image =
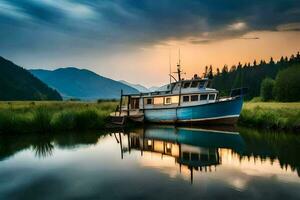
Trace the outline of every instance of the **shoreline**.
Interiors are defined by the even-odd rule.
[[[47,101],[35,102],[21,102],[0,102],[0,134],[25,133],[35,132],[42,133],[46,132],[77,131],[93,131],[112,130],[113,128],[108,127],[109,121],[109,114],[114,111],[118,103],[107,101],[96,103],[98,102],[71,102],[67,101],[59,102],[56,101],[52,102]],[[300,130],[300,103],[286,103],[268,102],[270,103],[260,102],[253,103],[251,102],[244,103],[242,111],[236,126],[251,127],[257,129],[262,129],[280,131],[295,131]],[[138,125],[129,124],[128,128],[141,125]]]

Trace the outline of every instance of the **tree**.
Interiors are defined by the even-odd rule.
[[[300,101],[300,77],[299,79],[300,71],[300,64],[297,64],[290,67],[279,72],[276,77],[276,80],[274,88],[274,97],[275,95],[276,100],[285,102]]]
[[[253,67],[256,67],[257,66],[257,62],[258,61],[254,60],[253,65]]]
[[[272,64],[276,64],[275,63],[273,59],[273,57],[271,57],[270,60],[269,64],[274,65]]]
[[[282,65],[285,61],[283,56],[281,57],[279,62],[280,62]]]
[[[275,80],[278,72],[288,68],[296,64],[300,64],[300,60],[297,60],[298,55],[294,54],[296,58],[295,58],[293,63],[286,61],[285,57],[282,57],[280,62],[275,62],[275,59],[273,65],[269,64],[269,59],[267,64],[259,65],[255,61],[253,64],[257,66],[253,67],[252,63],[248,68],[243,67],[239,70],[234,70],[229,72],[227,64],[222,68],[222,72],[220,76],[214,76],[213,83],[214,88],[219,89],[220,93],[225,94],[230,88],[237,87],[248,87],[248,93],[245,99],[249,100],[255,97],[260,96],[260,90],[262,81],[267,77],[269,77]],[[294,93],[300,93],[299,91]],[[300,54],[299,57],[300,59]]]
[[[220,74],[220,69],[218,67],[217,69],[216,72],[217,70],[216,75],[219,76]]]
[[[275,83],[276,82],[272,79],[270,78],[266,78],[262,81],[260,91],[260,95],[263,101],[269,101],[274,99],[273,96],[273,90]]]
[[[205,66],[205,72],[203,73],[203,77],[206,78],[208,74],[208,66]]]
[[[213,72],[212,65],[210,65],[209,70],[207,76],[209,79],[213,79]]]
[[[288,61],[288,57],[286,56],[284,60],[287,64]]]
[[[236,67],[237,66],[233,65],[230,70],[230,72],[232,72],[236,71]]]
[[[261,60],[259,65],[261,66],[266,64],[267,63],[263,60]]]
[[[225,64],[222,69],[222,74],[224,74],[228,73],[228,66]]]
[[[237,69],[241,69],[242,67],[242,65],[239,61],[237,68]]]

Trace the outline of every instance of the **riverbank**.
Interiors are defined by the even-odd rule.
[[[111,102],[101,101],[97,103],[95,102],[74,102],[70,101],[58,102],[0,102],[0,132],[11,133],[38,132],[78,131],[87,130],[98,130],[105,129],[106,124],[108,123],[109,113],[113,112],[119,102]],[[288,130],[296,130],[300,129],[300,103],[285,103],[245,102],[241,115],[239,119],[239,124],[243,126],[269,129]]]
[[[240,116],[239,120],[239,124],[244,126],[262,128],[270,129],[289,130],[300,130],[300,103],[289,103],[267,102],[257,102],[253,103],[251,102],[247,102],[243,104],[243,109]]]
[[[87,102],[64,102],[0,102],[0,132],[11,133],[38,132],[66,131],[81,130],[96,130],[103,129],[108,121],[109,113],[115,110],[118,103],[116,102],[105,102],[105,101],[97,103]]]

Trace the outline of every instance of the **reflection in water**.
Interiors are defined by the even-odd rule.
[[[145,152],[151,152],[160,154],[162,158],[165,156],[169,156],[175,158],[175,166],[177,163],[180,173],[183,166],[186,167],[190,172],[190,176],[191,184],[193,181],[193,170],[206,172],[209,171],[216,170],[217,165],[221,164],[220,151],[225,148],[233,149],[236,152],[243,152],[244,144],[243,140],[237,132],[220,131],[200,129],[190,128],[177,128],[170,126],[163,127],[159,126],[154,126],[144,129],[137,129],[125,134],[123,139],[120,133],[118,135],[114,134],[117,142],[120,144],[121,152],[121,158],[123,159],[123,152],[130,152],[132,149],[141,151],[141,156],[143,156]],[[122,140],[127,140],[127,146],[122,146]]]
[[[44,158],[52,156],[53,150],[54,150],[54,146],[51,142],[51,136],[47,134],[40,136],[38,136],[33,140],[31,145],[32,149],[35,153],[35,156],[39,158]]]
[[[217,165],[236,165],[243,166],[248,165],[258,169],[260,165],[267,169],[271,166],[276,165],[278,160],[281,169],[287,171],[297,172],[299,177],[300,167],[299,159],[297,155],[300,151],[300,145],[299,137],[292,135],[285,135],[285,133],[266,133],[260,134],[256,131],[248,129],[240,128],[241,134],[232,131],[210,130],[198,128],[188,128],[168,126],[151,126],[144,129],[135,129],[124,134],[116,133],[114,136],[121,149],[121,158],[123,159],[125,153],[129,153],[133,150],[138,150],[143,157],[145,152],[149,152],[153,154],[145,154],[150,157],[155,153],[160,155],[162,159],[166,156],[173,157],[180,173],[182,171],[182,167],[186,167],[189,171],[191,184],[193,180],[194,171],[207,172],[217,171]],[[127,141],[126,145],[122,145],[122,140]]]
[[[158,198],[173,199],[221,199],[282,199],[300,199],[300,180],[299,176],[300,162],[300,136],[295,134],[264,132],[243,128],[239,128],[235,131],[165,126],[150,126],[147,127],[112,133],[61,133],[45,135],[12,135],[8,136],[0,135],[0,199],[127,199],[154,199]]]
[[[292,171],[297,171],[298,176],[300,177],[300,155],[299,157],[300,149],[300,139],[299,135],[291,133],[277,132],[260,132],[256,130],[245,128],[240,128],[239,131],[245,142],[247,146],[240,156],[249,160],[252,158],[254,161],[258,161],[265,162],[267,159],[272,164],[277,161],[282,169],[286,169],[291,168]]]
[[[52,142],[46,141],[48,142],[37,143],[32,145],[32,149],[35,151],[35,155],[39,158],[45,158],[52,155],[52,152],[54,148],[53,144],[50,143]]]

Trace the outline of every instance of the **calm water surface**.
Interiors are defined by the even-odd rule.
[[[294,134],[259,132],[255,130],[240,128],[234,131],[222,130],[210,130],[198,128],[181,128],[152,126],[145,128],[140,128],[125,132],[107,133],[90,133],[14,136],[0,136],[0,199],[300,199],[300,137]]]

